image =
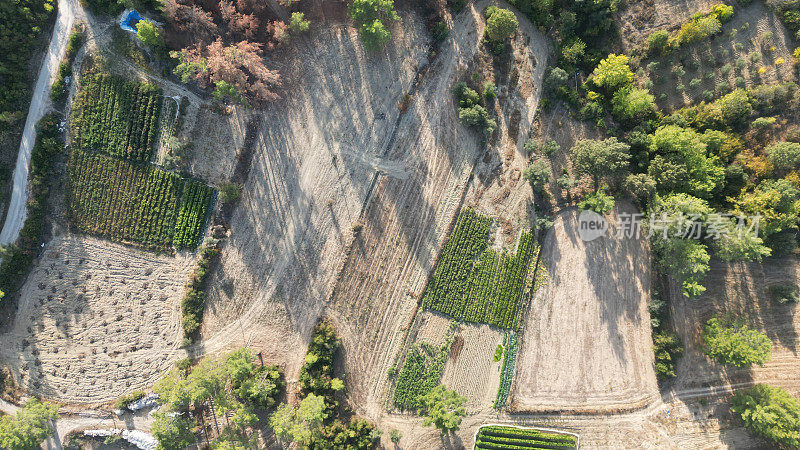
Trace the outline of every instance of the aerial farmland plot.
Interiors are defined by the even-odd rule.
[[[5,26],[0,51],[0,334],[0,448],[215,448],[268,449],[800,448],[799,258],[800,208],[800,4],[794,1],[336,0],[221,1],[171,0],[26,0],[0,7]]]

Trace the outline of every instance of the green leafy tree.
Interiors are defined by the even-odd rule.
[[[754,433],[786,448],[800,448],[800,402],[794,398],[784,389],[763,384],[758,384],[751,388],[738,391],[731,400],[731,410],[743,420],[747,428]]]
[[[10,416],[3,416],[0,420],[0,447],[11,450],[30,450],[39,449],[42,442],[54,432],[51,424],[57,417],[58,406],[41,402],[35,398],[26,403],[22,408],[17,411],[16,417]]]
[[[572,41],[566,45],[562,48],[562,56],[564,60],[571,64],[576,64],[584,58],[586,50],[586,45],[584,41],[579,38],[576,38]]]
[[[724,179],[725,170],[716,156],[708,154],[707,147],[700,134],[690,128],[685,128],[675,125],[665,125],[657,129],[650,139],[650,153],[655,156],[648,170],[648,174],[655,179],[661,192],[677,191],[686,193],[702,198],[709,198],[721,185]]]
[[[157,26],[153,21],[146,19],[136,22],[137,36],[141,42],[149,47],[156,49],[164,48],[164,41]]]
[[[241,95],[235,86],[223,80],[219,80],[215,82],[215,88],[212,94],[215,100],[220,101],[226,100],[230,100],[235,102],[239,102],[243,99]]]
[[[673,333],[662,331],[654,332],[653,337],[656,375],[658,379],[663,380],[676,377],[675,366],[677,359],[683,352],[683,346],[678,336]]]
[[[764,180],[751,192],[741,192],[738,198],[734,199],[734,215],[761,216],[759,230],[764,236],[768,237],[786,230],[793,230],[797,229],[798,217],[800,213],[800,192],[792,183],[785,179],[777,180]]]
[[[630,196],[638,201],[642,206],[647,205],[654,196],[656,192],[657,185],[655,180],[650,176],[641,172],[640,174],[631,174],[626,177],[623,184],[624,191]]]
[[[656,113],[655,97],[646,89],[629,86],[619,89],[612,98],[612,114],[616,120],[624,124],[631,126],[638,124],[655,117]]]
[[[196,441],[194,434],[192,431],[196,424],[194,421],[180,415],[177,415],[162,411],[153,412],[154,420],[151,431],[158,442],[158,450],[180,450],[188,448],[194,445]]]
[[[771,145],[766,148],[766,152],[775,169],[779,172],[784,174],[799,167],[800,167],[800,143],[788,142],[779,142]]]
[[[308,31],[310,27],[310,22],[305,19],[304,13],[300,12],[293,12],[290,18],[289,27],[292,34],[299,34],[304,33]]]
[[[613,137],[603,140],[580,140],[571,148],[571,158],[575,169],[578,174],[587,175],[592,178],[595,191],[599,189],[601,180],[606,177],[615,177],[621,174],[628,166],[630,158],[630,146]]]
[[[535,192],[542,192],[549,181],[552,175],[550,167],[547,161],[543,159],[538,159],[530,164],[523,172],[523,178],[528,181]]]
[[[752,112],[752,108],[748,94],[744,89],[739,88],[722,97],[715,102],[719,107],[722,118],[725,124],[734,125],[744,125]]]
[[[281,404],[268,420],[277,436],[284,440],[305,445],[309,444],[315,436],[320,433],[323,422],[327,417],[325,398],[311,393],[302,400],[297,409],[287,404]]]
[[[770,360],[772,343],[765,334],[747,327],[742,320],[732,321],[724,321],[717,318],[711,318],[705,326],[702,333],[703,347],[704,353],[714,359],[724,364],[740,368],[756,364],[761,365]]]
[[[220,200],[224,203],[232,203],[238,201],[241,196],[241,186],[235,183],[225,183],[219,186],[219,193]]]
[[[466,399],[455,392],[447,389],[444,385],[439,385],[425,395],[421,396],[419,400],[424,416],[423,425],[428,426],[433,425],[444,434],[457,431],[462,419],[467,414],[464,405]]]
[[[592,81],[598,86],[606,89],[607,91],[612,92],[629,84],[634,80],[634,74],[630,69],[628,56],[624,55],[609,54],[607,58],[603,59],[594,70],[592,74]]]
[[[615,200],[613,196],[607,194],[601,189],[586,196],[586,198],[577,205],[580,209],[593,211],[599,214],[606,214],[612,211],[615,204]]]
[[[710,256],[705,245],[691,236],[683,237],[687,233],[686,224],[675,219],[680,217],[689,218],[693,221],[704,222],[713,211],[706,201],[683,193],[677,193],[662,197],[657,195],[653,202],[652,213],[659,222],[659,229],[652,229],[652,243],[660,266],[678,279],[682,286],[683,294],[689,297],[695,297],[701,295],[705,290],[701,283],[709,268]]]
[[[657,55],[666,53],[669,49],[669,33],[665,30],[658,30],[651,33],[648,37],[647,41],[648,47],[648,51],[652,54]]]
[[[374,51],[382,48],[389,42],[391,35],[387,25],[400,19],[394,8],[393,0],[353,0],[348,9],[351,17],[354,21],[363,43],[368,50]]]
[[[485,31],[486,37],[493,42],[503,42],[514,34],[518,28],[519,24],[515,14],[509,10],[500,8],[494,8],[491,12],[487,19]]]
[[[719,258],[725,261],[755,261],[760,262],[763,258],[771,255],[772,251],[769,247],[765,246],[763,239],[759,237],[753,232],[739,232],[736,228],[736,219],[728,219],[725,224],[720,226],[722,232],[713,242],[715,253]]]

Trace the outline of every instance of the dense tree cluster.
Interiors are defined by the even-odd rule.
[[[231,448],[235,446],[254,447],[256,439],[252,429],[258,421],[255,410],[269,408],[275,405],[285,386],[281,370],[276,366],[264,366],[256,364],[252,350],[241,348],[223,357],[206,356],[193,368],[183,365],[170,371],[154,387],[154,391],[159,394],[159,403],[164,406],[155,414],[153,433],[159,442],[159,447],[163,449],[180,449],[188,447],[196,441],[194,430],[197,424],[191,413],[206,407],[212,414],[221,417],[214,422],[218,428],[218,436],[212,444],[212,448]]]
[[[340,417],[341,407],[339,403],[340,396],[344,394],[345,385],[342,379],[334,375],[334,357],[341,344],[332,325],[327,322],[321,322],[314,329],[305,359],[299,377],[302,399],[297,407],[287,404],[281,404],[269,419],[270,425],[278,437],[284,441],[297,443],[301,448],[332,449],[352,448],[365,449],[374,448],[380,435],[372,423],[358,418],[353,418],[348,421]]]
[[[737,392],[732,399],[732,409],[744,422],[746,427],[755,433],[785,448],[800,448],[800,402],[794,398],[784,389],[763,384],[759,384],[751,388]]]
[[[32,450],[39,449],[42,442],[53,433],[53,422],[57,417],[58,406],[52,404],[40,402],[39,400],[34,399],[27,402],[17,413],[15,417],[10,415],[0,418],[0,447],[15,450]]]
[[[240,0],[236,1],[222,0],[214,4],[214,8],[206,9],[207,2],[188,0],[164,0],[162,8],[171,31],[191,36],[192,45],[169,54],[178,61],[174,70],[184,83],[193,79],[203,87],[214,88],[215,98],[242,101],[266,102],[278,98],[275,89],[281,84],[279,73],[267,66],[264,60],[264,51],[273,49],[289,37],[289,25],[281,21],[270,21],[266,19],[265,4],[252,0]],[[302,28],[303,18],[294,26]]]

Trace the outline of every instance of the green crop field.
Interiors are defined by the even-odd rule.
[[[476,438],[475,449],[509,450],[536,449],[574,449],[577,445],[577,439],[572,435],[548,432],[531,429],[526,429],[509,426],[485,426],[480,428]]]
[[[423,296],[423,306],[469,322],[484,323],[508,329],[516,326],[517,314],[528,274],[531,258],[536,253],[533,232],[525,231],[519,239],[516,253],[498,252],[488,247],[491,219],[481,215],[470,209],[465,209],[459,216],[456,226],[444,246],[432,278]]]
[[[428,393],[439,383],[450,348],[450,341],[438,348],[426,342],[422,342],[411,347],[408,352],[402,369],[399,374],[393,397],[395,406],[404,410],[416,410],[419,405],[419,397]]]
[[[130,244],[156,251],[170,251],[173,247],[194,249],[199,241],[213,195],[213,189],[192,180],[186,180],[177,175],[150,165],[141,165],[98,154],[75,149],[71,153],[68,165],[68,193],[69,213],[72,223],[82,231],[123,243]]]
[[[161,89],[153,85],[128,81],[120,77],[96,73],[88,73],[82,76],[81,87],[74,102],[71,121],[72,145],[80,149],[90,149],[118,157],[140,162],[150,161],[159,126],[159,115],[162,103]]]

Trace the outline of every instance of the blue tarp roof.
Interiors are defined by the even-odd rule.
[[[135,10],[132,10],[126,14],[124,14],[120,23],[120,27],[125,30],[135,33],[137,32],[136,25],[139,21],[143,19],[141,15]]]

